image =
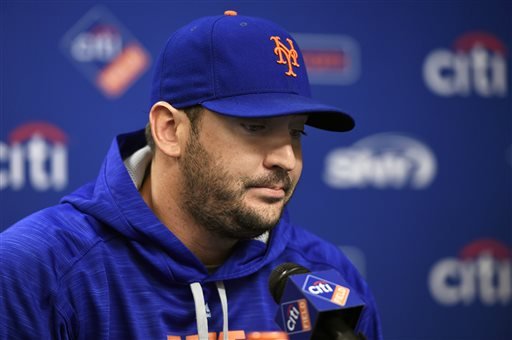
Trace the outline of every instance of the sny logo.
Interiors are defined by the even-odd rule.
[[[270,39],[274,41],[276,46],[274,49],[274,54],[280,58],[277,61],[278,64],[288,64],[288,70],[285,74],[289,76],[297,77],[297,74],[293,71],[293,66],[300,67],[297,60],[298,58],[298,53],[294,48],[293,41],[289,38],[286,39],[290,47],[286,47],[280,40],[280,37],[276,36],[271,36]]]
[[[303,291],[341,306],[345,306],[347,302],[350,293],[350,289],[336,284],[334,283],[315,276],[309,275],[306,279],[303,287]]]
[[[397,189],[408,187],[415,189],[424,189],[430,186],[435,177],[437,169],[437,162],[433,151],[425,144],[413,138],[397,133],[382,133],[367,137],[348,147],[334,149],[327,155],[324,179],[329,186],[340,189],[374,187],[378,189],[392,188]]]

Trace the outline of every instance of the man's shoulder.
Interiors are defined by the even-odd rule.
[[[344,257],[339,247],[333,243],[324,239],[312,232],[304,228],[292,225],[288,243],[288,249],[296,250],[308,257],[313,261],[332,263],[333,257],[336,258]]]
[[[79,258],[85,254],[101,240],[97,232],[98,222],[91,217],[78,211],[72,206],[68,204],[60,204],[39,211],[26,217],[4,231],[0,235],[0,252],[2,256],[2,266],[5,271],[8,267],[21,268],[34,267],[38,265],[45,266],[51,266],[56,273],[63,272]]]
[[[283,255],[290,261],[301,265],[312,271],[319,271],[333,269],[337,271],[351,283],[364,290],[366,289],[366,282],[352,262],[343,251],[340,246],[335,244],[329,240],[324,239],[310,231],[300,227],[292,226],[285,252]]]

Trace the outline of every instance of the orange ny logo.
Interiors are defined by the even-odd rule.
[[[269,39],[274,41],[276,46],[274,49],[274,54],[280,58],[277,61],[278,64],[288,64],[288,70],[285,74],[289,76],[297,77],[297,74],[293,71],[293,66],[299,67],[300,66],[297,61],[298,57],[298,53],[294,48],[292,40],[288,38],[285,40],[289,43],[289,48],[284,45],[280,40],[280,37],[276,36],[271,36]]]

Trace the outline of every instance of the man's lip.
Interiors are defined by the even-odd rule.
[[[252,186],[248,189],[254,189],[259,192],[265,196],[269,196],[277,198],[282,198],[286,195],[286,191],[284,187],[280,186]]]
[[[257,185],[249,187],[252,188],[260,188],[264,189],[277,190],[275,191],[281,190],[286,192],[287,190],[284,186],[278,185],[274,185],[268,186],[264,185],[260,186]]]

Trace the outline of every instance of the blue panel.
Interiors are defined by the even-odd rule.
[[[116,134],[144,127],[147,121],[152,67],[157,55],[170,33],[199,16],[220,14],[227,9],[234,9],[245,15],[266,17],[292,32],[302,47],[311,75],[313,97],[354,114],[356,129],[350,133],[338,134],[309,129],[304,141],[304,173],[290,208],[293,221],[344,248],[367,278],[381,310],[385,337],[391,339],[512,339],[512,91],[512,3],[503,1],[309,1],[115,1],[109,2],[1,1],[0,15],[0,231],[27,214],[57,202],[60,197],[95,177],[110,142]]]

